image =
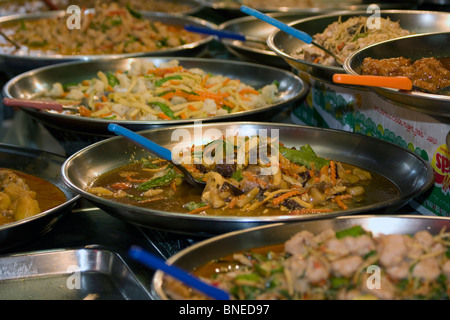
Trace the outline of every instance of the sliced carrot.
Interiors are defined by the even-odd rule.
[[[129,189],[133,186],[132,185],[131,183],[123,182],[116,182],[118,183],[114,183],[110,185],[111,188],[115,189],[124,190]]]
[[[169,100],[176,94],[173,92],[169,92],[165,94],[160,97],[167,100]]]
[[[232,209],[233,208],[234,208],[237,202],[238,198],[239,197],[232,197],[230,203],[228,204],[228,208]]]
[[[341,209],[345,210],[349,208],[348,207],[342,200],[341,196],[336,196],[334,199],[335,201]]]
[[[275,206],[278,205],[285,200],[295,195],[300,194],[301,193],[297,190],[293,190],[285,193],[277,197],[272,201]]]
[[[330,169],[330,176],[332,184],[332,185],[336,185],[336,165],[334,161],[330,161],[330,165],[329,163]]]
[[[197,111],[197,109],[192,105],[188,105],[188,109],[192,111]]]
[[[207,81],[210,76],[209,72],[208,74],[205,75],[202,79],[201,83],[201,87],[204,87],[205,86]]]
[[[165,68],[157,68],[149,70],[148,71],[147,73],[150,74],[154,74],[158,76],[163,76],[167,74],[167,73],[171,73],[178,72],[183,70],[183,67],[181,66],[175,66],[177,67]]]
[[[92,112],[90,110],[83,106],[80,106],[79,109],[78,109],[81,116],[90,117]]]
[[[161,112],[161,113],[158,114],[158,116],[160,119],[167,120],[171,120],[171,118],[165,114]]]
[[[257,95],[261,94],[256,90],[251,88],[245,88],[241,90],[240,89],[239,94],[253,94]]]
[[[181,120],[182,119],[187,119],[187,116],[185,112],[184,112],[180,113]]]
[[[205,205],[207,206],[200,207],[193,210],[188,213],[191,214],[195,214],[199,212],[203,211],[210,208],[212,206],[209,204]]]

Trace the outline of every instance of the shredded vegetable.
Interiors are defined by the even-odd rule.
[[[79,106],[79,115],[94,118],[107,118],[114,116],[116,120],[170,120],[200,118],[224,115],[269,106],[279,102],[278,87],[276,83],[268,84],[260,88],[255,88],[239,80],[218,74],[208,73],[199,68],[193,68],[187,69],[180,65],[178,60],[172,60],[156,66],[150,61],[140,60],[134,60],[128,70],[120,70],[113,72],[98,72],[96,78],[88,79],[76,84],[63,84],[58,82],[53,84],[51,89],[42,93],[43,97],[55,100],[65,105]]]
[[[379,27],[374,26],[373,28],[368,26],[368,17],[359,16],[357,17],[352,17],[343,22],[340,16],[339,20],[329,25],[324,31],[313,36],[315,42],[323,46],[338,56],[343,62],[351,53],[368,46],[383,41],[404,36],[409,35],[410,31],[401,28],[399,22],[392,21],[388,18],[379,18],[380,23]],[[336,66],[335,60],[320,49],[312,45],[305,45],[297,52],[292,56],[302,60],[328,66]]]

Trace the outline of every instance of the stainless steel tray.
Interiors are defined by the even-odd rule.
[[[207,123],[200,126],[180,126],[141,131],[141,134],[162,146],[170,150],[180,142],[170,140],[174,131],[180,129],[192,138],[182,142],[184,147],[205,144],[211,140],[199,133],[213,128],[220,131],[225,135],[231,132],[244,136],[267,130],[278,130],[280,142],[287,147],[298,147],[308,143],[322,157],[334,159],[376,172],[390,180],[398,187],[400,194],[387,200],[357,208],[316,215],[247,216],[220,216],[192,215],[184,213],[151,209],[118,203],[112,200],[100,197],[90,193],[85,190],[97,176],[129,163],[131,159],[141,159],[150,153],[122,137],[110,138],[84,148],[67,159],[62,170],[64,180],[69,187],[96,206],[115,217],[140,226],[183,234],[202,236],[208,236],[273,223],[323,219],[345,215],[373,213],[377,214],[393,212],[430,188],[434,183],[434,175],[430,164],[406,148],[368,136],[342,131],[303,126],[273,123],[252,122]]]
[[[327,229],[342,230],[357,225],[362,226],[365,230],[370,231],[376,236],[380,234],[411,234],[421,230],[426,230],[433,234],[439,233],[443,227],[450,228],[450,219],[443,217],[434,217],[415,215],[372,216],[362,215],[363,216],[341,217],[330,219],[289,224],[276,224],[233,232],[205,240],[191,246],[177,253],[167,260],[168,264],[174,265],[189,272],[209,262],[240,251],[283,243],[295,234],[303,230],[307,230],[315,234]],[[157,299],[169,299],[164,290],[164,275],[163,271],[156,271],[152,283],[153,296]]]
[[[354,74],[361,74],[361,65],[365,57],[370,57],[376,59],[382,59],[400,57],[408,58],[414,61],[422,58],[433,57],[439,58],[450,57],[450,32],[437,33],[414,35],[399,39],[390,40],[364,48],[354,53],[345,61],[344,68],[347,73]],[[439,118],[443,118],[444,122],[448,123],[450,116],[450,96],[410,91],[406,91],[384,88],[369,87],[382,97],[391,102],[406,108],[432,115]]]
[[[208,36],[199,41],[182,45],[176,47],[152,51],[120,54],[76,55],[44,55],[46,54],[32,56],[28,55],[18,55],[0,52],[0,58],[4,65],[5,70],[11,75],[15,75],[37,68],[53,64],[74,61],[94,61],[98,60],[150,56],[168,56],[172,55],[183,56],[199,56],[206,52],[208,44],[213,40],[213,36]],[[158,21],[165,24],[182,26],[188,24],[212,28],[213,29],[217,28],[216,24],[210,22],[196,17],[180,15],[175,15],[159,12],[142,12],[143,18],[153,21]],[[0,27],[7,23],[28,20],[47,19],[51,18],[64,17],[66,13],[65,11],[52,11],[48,12],[27,14],[19,14],[2,17],[0,17]]]
[[[25,98],[30,98],[44,88],[51,88],[52,83],[57,82],[65,83],[76,82],[93,77],[101,70],[106,71],[123,70],[128,69],[131,62],[135,59],[139,59],[151,61],[156,65],[176,59],[186,68],[200,68],[207,72],[224,75],[234,79],[239,79],[244,82],[258,88],[275,81],[279,82],[280,101],[272,105],[241,112],[232,113],[220,116],[181,120],[127,121],[117,121],[117,123],[134,131],[172,125],[192,124],[196,121],[208,122],[213,121],[219,121],[267,119],[292,106],[306,96],[309,88],[300,78],[289,71],[253,63],[215,59],[176,57],[142,57],[136,58],[79,62],[70,62],[41,68],[24,73],[11,79],[3,88],[4,97]],[[23,109],[26,113],[46,126],[56,129],[58,135],[67,134],[62,138],[58,138],[58,140],[78,141],[78,137],[82,137],[80,144],[85,140],[85,146],[102,138],[114,136],[107,129],[110,120],[38,111],[31,109]]]
[[[332,78],[335,73],[345,73],[344,67],[326,66],[299,59],[294,56],[305,43],[293,37],[282,31],[278,30],[269,35],[267,42],[268,46],[278,55],[283,58],[306,79],[313,78],[331,83],[333,83]],[[447,30],[450,22],[450,13],[442,12],[411,10],[381,10],[380,17],[385,18],[389,18],[393,21],[399,21],[401,27],[417,34],[436,32],[442,32]],[[318,33],[322,33],[328,25],[336,21],[341,17],[343,21],[351,17],[360,16],[370,17],[371,13],[364,11],[341,11],[328,14],[322,15],[291,22],[290,26],[305,32],[312,36]],[[416,47],[410,47],[406,50],[412,52],[416,51]]]
[[[151,295],[147,290],[138,280],[121,257],[114,252],[103,250],[82,248],[80,249],[37,252],[0,256],[0,300],[151,300]]]
[[[293,11],[305,13],[311,13],[319,11],[353,10],[365,10],[368,5],[365,1],[361,0],[338,1],[326,0],[313,1],[313,6],[301,5],[299,0],[300,5],[296,5],[291,2],[289,6],[282,2],[278,3],[276,1],[254,2],[250,0],[197,0],[202,5],[206,7],[229,12],[231,13],[238,14],[239,12],[240,5],[244,4],[263,12],[293,12]],[[382,9],[391,8],[408,8],[414,6],[418,1],[397,1],[389,3],[389,2],[380,1],[377,5]]]

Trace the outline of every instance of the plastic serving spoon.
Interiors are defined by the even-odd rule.
[[[205,282],[198,279],[187,272],[175,266],[167,264],[162,260],[150,253],[137,246],[133,246],[129,249],[128,253],[132,258],[146,266],[150,268],[155,270],[159,269],[175,278],[205,294],[217,300],[230,300],[229,294],[226,292],[220,289],[210,285]]]
[[[324,51],[328,54],[333,57],[337,64],[342,67],[343,63],[339,57],[338,57],[332,52],[321,45],[315,42],[312,37],[308,34],[292,27],[255,9],[243,5],[239,8],[241,12],[245,13],[272,25],[285,32],[299,39],[308,44],[311,44],[319,48]]]
[[[184,174],[184,177],[189,184],[197,188],[203,189],[207,182],[196,180],[186,168],[182,165],[177,163],[172,160],[172,152],[168,149],[161,146],[137,133],[130,130],[121,126],[116,124],[110,123],[108,126],[108,130],[118,135],[122,136],[143,147],[149,150],[153,153],[161,158],[170,162]]]
[[[367,75],[361,75],[339,74],[334,74],[332,78],[334,83],[344,84],[361,85],[365,86],[382,87],[404,90],[412,90],[413,88],[412,82],[409,78],[405,77],[390,77]]]
[[[445,87],[440,89],[435,92],[413,85],[411,80],[409,78],[400,76],[398,77],[374,76],[372,75],[361,75],[339,74],[333,74],[333,82],[342,84],[363,85],[365,86],[382,87],[409,91],[413,90],[431,94],[437,94],[446,95],[450,94],[450,86]]]
[[[22,108],[32,108],[40,110],[48,110],[61,111],[63,110],[78,111],[78,107],[65,106],[60,103],[53,101],[45,101],[29,100],[23,99],[7,98],[3,98],[3,104],[6,106]]]
[[[192,25],[184,25],[184,29],[188,31],[197,33],[211,35],[215,36],[220,39],[224,38],[229,39],[238,40],[243,42],[248,41],[262,44],[266,45],[266,40],[261,38],[246,35],[226,30],[217,30],[205,27],[201,27]]]

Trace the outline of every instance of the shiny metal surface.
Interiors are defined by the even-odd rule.
[[[306,96],[308,89],[300,78],[289,72],[278,68],[268,67],[256,64],[237,61],[193,58],[165,57],[142,57],[134,59],[144,59],[152,61],[156,65],[176,59],[186,68],[199,68],[211,73],[224,75],[241,81],[258,88],[275,81],[279,83],[281,101],[273,105],[242,112],[207,118],[164,121],[166,120],[144,121],[119,121],[116,123],[135,131],[170,125],[179,125],[191,123],[198,121],[206,122],[213,121],[242,120],[240,119],[252,120],[266,118],[278,113]],[[22,74],[12,79],[4,86],[3,91],[5,97],[30,99],[35,94],[45,88],[51,88],[52,83],[57,81],[63,83],[75,82],[94,77],[101,70],[105,71],[124,70],[128,69],[134,58],[110,60],[106,59],[95,61],[66,63],[42,68]],[[29,109],[24,110],[27,114],[48,126],[61,130],[99,137],[109,137],[114,135],[106,128],[111,121],[107,120],[59,114]]]
[[[253,4],[251,0],[246,1],[236,0],[196,0],[205,7],[220,10],[228,11],[234,13],[239,13],[240,5],[244,4],[257,10],[263,12],[292,12],[294,11],[302,13],[312,13],[325,10],[330,12],[338,10],[364,10],[367,8],[368,4],[361,0],[353,0],[338,2],[340,1],[317,0],[313,2],[314,6],[313,7],[299,6],[284,6],[283,3],[278,3],[275,1],[267,1],[263,6]],[[386,3],[376,3],[381,9],[397,8],[408,8],[414,5],[417,1]]]
[[[155,57],[176,55],[177,56],[199,56],[205,52],[209,43],[213,40],[213,36],[208,36],[200,41],[172,48],[164,49],[153,51],[122,54],[88,55],[78,55],[68,56],[62,55],[20,56],[12,54],[0,53],[0,58],[9,74],[15,75],[37,68],[53,64],[74,61],[94,61],[108,59],[113,59],[151,56]],[[194,17],[181,15],[175,15],[158,12],[142,12],[143,18],[153,21],[158,21],[167,24],[184,26],[185,24],[189,24],[214,28],[218,26],[206,20]],[[22,14],[0,17],[0,27],[6,23],[17,22],[23,20],[34,20],[61,17],[65,16],[65,11],[52,11],[48,12],[28,14]]]
[[[284,59],[280,57],[266,45],[262,45],[257,43],[247,42],[242,42],[237,40],[221,39],[222,42],[227,49],[236,56],[243,59],[257,62],[266,65],[270,65],[285,68],[290,66]],[[263,39],[267,39],[268,36],[278,28],[251,16],[246,16],[230,20],[219,25],[219,29],[236,32],[249,36]],[[304,13],[298,12],[283,12],[268,14],[271,16],[285,23],[289,23],[298,20],[324,13],[321,11]]]
[[[12,14],[30,12],[45,12],[50,10],[45,3],[45,1],[35,0],[0,0],[0,16],[6,16]],[[175,6],[172,8],[177,9],[176,5],[182,2],[183,8],[178,11],[170,12],[171,13],[190,15],[199,12],[203,7],[201,4],[194,0],[164,0],[168,7]],[[63,9],[69,6],[71,2],[67,0],[57,1],[53,0],[53,4]],[[89,5],[89,1],[83,1],[81,4],[78,2],[79,7],[93,7],[97,1],[93,0]],[[141,10],[141,11],[164,12],[169,12],[169,10]],[[105,4],[105,1],[101,2]]]
[[[36,237],[50,230],[64,215],[70,211],[80,197],[69,188],[65,184],[61,178],[61,168],[65,158],[61,156],[41,151],[8,145],[0,144],[0,168],[6,168],[18,170],[39,177],[52,183],[61,189],[66,196],[67,200],[66,202],[58,206],[31,217],[11,223],[0,226],[0,252],[10,248],[30,241]]]
[[[333,74],[345,72],[344,68],[316,64],[295,58],[295,54],[305,43],[281,31],[277,30],[268,36],[267,43],[269,48],[282,58],[301,74],[302,78],[306,79],[313,78],[331,83]],[[446,12],[423,11],[409,10],[380,10],[380,17],[385,18],[389,18],[393,21],[399,21],[401,27],[417,34],[421,33],[442,32],[449,29],[450,21],[450,13]],[[371,15],[365,11],[350,11],[345,12],[344,11],[312,17],[292,22],[288,25],[303,31],[313,36],[318,33],[322,33],[327,26],[341,18],[344,21],[351,17],[358,16],[364,16],[368,17]],[[416,48],[407,48],[412,52]]]
[[[381,59],[399,57],[403,57],[415,60],[427,57],[434,57],[439,58],[450,57],[450,31],[443,33],[438,33],[409,36],[401,39],[387,41],[367,47],[352,54],[345,62],[344,67],[345,71],[351,74],[361,74],[361,65],[365,57],[370,57],[376,59]],[[425,93],[413,91],[403,91],[394,89],[373,87],[369,89],[374,91],[384,98],[401,106],[417,111],[429,114],[436,117],[444,118],[447,123],[450,116],[450,96]]]
[[[360,215],[362,216],[343,217],[322,220],[288,224],[277,224],[233,232],[208,239],[193,245],[177,253],[167,260],[167,263],[191,272],[195,269],[213,260],[238,252],[254,248],[284,243],[291,237],[304,229],[316,234],[329,228],[338,231],[357,225],[362,226],[365,230],[370,231],[376,236],[383,234],[412,234],[422,230],[426,230],[433,234],[439,233],[443,227],[450,228],[450,219],[442,217],[417,216],[413,215],[395,216],[376,216]],[[170,299],[164,290],[164,275],[163,271],[157,271],[152,282],[152,294],[155,299],[165,300]]]
[[[79,249],[65,249],[38,251],[0,256],[0,284],[3,290],[0,291],[0,299],[5,300],[147,300],[151,298],[150,293],[139,281],[125,262],[117,253],[107,250],[95,248],[81,248]],[[76,289],[67,285],[69,279],[77,270],[82,278],[82,285]]]
[[[253,135],[260,130],[278,130],[280,141],[287,147],[303,145],[307,143],[321,156],[356,165],[378,173],[391,180],[399,188],[400,196],[387,201],[360,208],[320,215],[256,217],[213,216],[195,215],[146,209],[122,204],[90,194],[85,190],[97,176],[129,163],[130,159],[139,159],[150,154],[122,137],[115,137],[94,144],[83,149],[69,157],[62,169],[62,176],[67,185],[99,208],[116,217],[137,225],[184,234],[207,236],[277,222],[292,222],[327,218],[360,213],[373,212],[377,213],[391,212],[405,205],[413,198],[429,189],[434,184],[434,175],[431,166],[417,155],[404,148],[371,137],[347,132],[303,126],[254,122],[235,122],[231,123],[211,123],[200,126],[184,126],[154,129],[139,132],[144,136],[171,150],[176,145],[182,144],[190,147],[194,144],[203,144],[209,142],[203,134],[209,129],[218,129],[226,135],[228,129],[243,135]],[[186,141],[172,141],[172,135],[176,129],[182,129],[192,137]]]

